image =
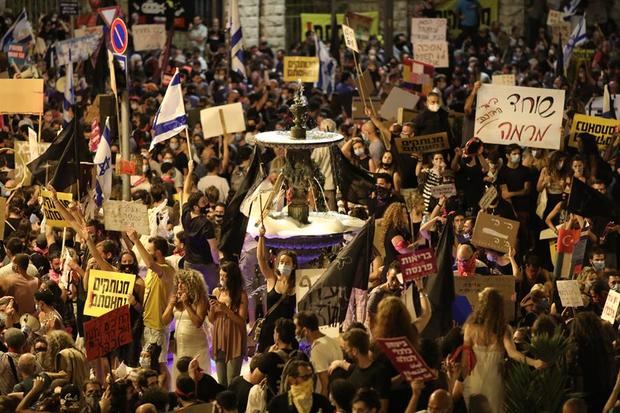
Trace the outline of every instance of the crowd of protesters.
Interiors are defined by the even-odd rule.
[[[523,412],[514,398],[529,394],[560,401],[548,412],[613,412],[620,396],[620,379],[616,363],[619,326],[600,319],[609,291],[620,291],[617,211],[595,219],[570,213],[565,209],[572,180],[578,179],[618,205],[620,190],[619,126],[607,150],[601,153],[593,135],[578,134],[575,148],[567,144],[573,115],[586,113],[586,104],[608,87],[614,97],[620,77],[619,38],[613,22],[589,27],[586,48],[596,49],[592,59],[570,68],[559,67],[560,47],[543,25],[548,7],[528,11],[528,21],[540,30],[480,25],[480,4],[475,0],[460,0],[458,10],[462,31],[450,40],[450,69],[434,71],[432,91],[422,98],[412,122],[387,124],[370,109],[365,120],[354,119],[346,102],[356,95],[354,57],[344,46],[340,49],[333,91],[305,87],[308,109],[307,128],[342,133],[342,160],[370,173],[375,181],[363,204],[342,201],[331,164],[319,150],[311,156],[321,172],[327,208],[380,220],[382,252],[376,249],[371,259],[367,289],[351,298],[350,311],[338,337],[324,334],[316,313],[295,310],[295,281],[299,263],[293,251],[267,249],[263,227],[257,238],[247,237],[241,257],[225,259],[217,248],[228,203],[247,176],[258,132],[290,129],[293,120],[288,108],[299,86],[282,80],[284,50],[273,50],[266,39],[243,50],[247,79],[229,71],[225,35],[216,19],[207,27],[200,17],[193,18],[185,48],[171,46],[165,68],[159,68],[159,52],[129,54],[130,150],[137,171],[131,178],[131,198],[148,206],[151,236],[106,231],[101,213],[90,214],[77,202],[66,207],[56,195],[71,188],[20,186],[16,174],[18,163],[9,150],[0,152],[1,195],[8,196],[0,273],[0,412],[304,412]],[[497,74],[515,74],[517,85],[567,90],[561,151],[485,144],[473,137],[476,93]],[[404,284],[397,256],[430,246],[436,248],[442,233],[451,225],[455,239],[447,253],[456,277],[500,276],[515,277],[515,293],[507,296],[494,287],[481,290],[472,313],[440,337],[427,332],[433,309],[422,279],[411,286]],[[92,268],[137,275],[129,300],[133,340],[105,358],[87,362],[84,346],[84,307]],[[178,67],[187,111],[240,101],[246,120],[246,132],[205,139],[200,121],[190,125],[189,136],[178,135],[149,150],[153,119],[166,90],[160,81]],[[41,130],[41,141],[51,142],[62,127],[62,93],[54,85],[64,72],[40,48],[29,57],[45,80],[45,116],[4,115],[0,146],[7,149],[28,138],[28,127]],[[586,243],[581,272],[558,276],[578,279],[584,306],[564,309],[557,292],[549,239],[539,239],[543,229],[556,233],[563,227],[579,228]],[[402,83],[402,66],[412,49],[405,34],[397,34],[391,54],[374,35],[365,43],[359,58],[382,98]],[[493,186],[498,194],[485,212],[520,221],[518,240],[507,253],[474,247],[471,240],[482,195]],[[379,338],[407,337],[434,373],[433,381],[405,381],[376,343]],[[104,83],[98,76],[108,68],[76,64],[75,112],[86,139],[97,140],[83,116]],[[398,154],[394,140],[437,132],[448,133],[451,149],[429,154]],[[68,20],[53,13],[33,22],[35,33],[47,46],[71,36]],[[263,187],[272,188],[286,161],[284,153],[258,146],[268,163]],[[69,225],[65,230],[45,225],[40,197],[43,188],[51,192],[54,205]],[[318,40],[308,31],[305,42],[290,44],[289,54],[315,56]],[[515,370],[557,387],[530,388],[514,379]],[[433,186],[454,182],[456,196],[433,198]],[[435,17],[432,1],[415,10],[419,16]],[[121,177],[114,175],[112,199],[121,198]],[[113,135],[113,164],[120,163],[119,138]],[[1,29],[7,30],[14,16],[6,13]],[[506,301],[514,303],[514,319],[506,310]],[[540,404],[531,404],[529,411],[544,411]],[[261,329],[252,328],[262,316]]]

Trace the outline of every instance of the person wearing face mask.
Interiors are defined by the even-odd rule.
[[[554,207],[561,201],[564,188],[566,172],[564,167],[566,162],[567,157],[566,153],[559,151],[553,151],[549,158],[548,165],[542,168],[536,187],[538,194],[545,190],[547,200],[543,210],[541,197],[539,195],[537,210],[537,214],[543,219],[549,214]]]
[[[395,193],[399,194],[401,187],[401,180],[400,175],[398,171],[394,162],[393,155],[391,152],[387,151],[382,155],[381,164],[375,173],[383,173],[388,174],[392,176],[393,186]]]
[[[332,411],[332,407],[326,397],[313,391],[314,383],[314,372],[311,364],[306,361],[300,360],[294,360],[289,363],[283,374],[283,378],[285,391],[272,399],[267,408],[267,413],[279,413],[283,412],[298,413],[319,413]]]
[[[459,276],[489,275],[490,273],[488,266],[483,262],[477,259],[474,247],[468,243],[462,243],[457,247],[456,260],[456,267],[454,275]]]
[[[258,338],[257,349],[258,352],[264,352],[274,344],[274,334],[276,321],[280,318],[292,319],[294,313],[296,304],[295,291],[295,284],[297,264],[297,256],[294,251],[286,250],[279,251],[275,259],[275,268],[272,268],[269,263],[269,255],[265,242],[265,228],[261,227],[259,231],[259,238],[256,252],[259,268],[266,280],[267,294],[267,301],[266,299],[267,310],[262,322],[258,319],[256,323],[261,323],[260,333]]]
[[[367,148],[362,139],[358,138],[353,138],[344,143],[341,149],[344,156],[355,165],[373,173],[375,172],[377,168],[375,162],[370,156]]]
[[[606,255],[605,250],[599,247],[596,247],[590,252],[589,257],[589,261],[590,267],[594,269],[599,277],[602,277],[606,270]]]
[[[142,306],[144,297],[145,285],[144,279],[138,276],[139,270],[137,258],[131,249],[121,252],[118,268],[121,273],[136,275],[133,291],[128,295],[128,299],[132,329],[132,342],[122,346],[116,351],[118,360],[123,362],[130,367],[138,367],[141,348],[140,343],[143,333],[144,327],[142,315]]]
[[[426,104],[426,108],[420,112],[414,121],[414,127],[416,136],[434,133],[446,132],[448,134],[449,142],[453,142],[453,139],[450,126],[449,125],[448,112],[440,106],[440,97],[438,93],[434,92],[430,92],[427,97]]]

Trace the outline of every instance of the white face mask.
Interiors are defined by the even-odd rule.
[[[364,155],[364,149],[355,149],[354,152],[355,156],[356,156],[360,157]]]
[[[283,264],[280,264],[278,267],[278,271],[281,275],[286,277],[290,276],[290,275],[292,271],[292,266],[287,265]]]
[[[519,163],[521,158],[521,155],[517,154],[515,155],[511,155],[511,162],[517,164],[515,163]]]
[[[436,112],[440,109],[440,105],[438,103],[428,104],[428,110],[432,112]]]
[[[172,164],[173,162],[173,160],[169,159],[164,159],[162,163],[165,163],[163,164],[167,163]]]

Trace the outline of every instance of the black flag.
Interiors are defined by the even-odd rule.
[[[615,210],[613,201],[609,198],[578,179],[573,178],[567,208],[568,211],[584,217],[592,218],[593,217],[615,217]]]
[[[449,217],[440,236],[436,251],[437,267],[437,275],[428,278],[426,288],[431,305],[432,311],[432,315],[428,325],[423,332],[424,336],[430,338],[436,338],[445,335],[452,326],[452,307],[455,297],[452,250],[454,243],[453,222]]]
[[[49,182],[53,187],[59,190],[63,190],[67,188],[77,181],[82,169],[86,168],[80,168],[80,162],[92,162],[92,156],[88,148],[87,142],[78,127],[76,119],[74,120],[65,126],[65,127],[44,153],[27,165],[32,174],[33,181],[41,185],[45,185]],[[85,192],[87,189],[83,184],[80,192]]]
[[[241,205],[247,195],[252,193],[258,183],[262,182],[265,177],[261,172],[261,156],[256,146],[253,152],[248,170],[239,188],[226,207],[221,230],[221,235],[219,243],[219,249],[223,253],[225,258],[231,260],[239,257],[244,241],[249,218],[244,215],[240,210]]]
[[[354,165],[345,157],[337,146],[330,147],[332,158],[334,174],[336,182],[342,194],[342,198],[351,203],[368,205],[371,193],[374,189],[375,185],[375,180],[371,173],[364,170]]]
[[[344,321],[353,287],[358,288],[366,288],[368,283],[369,270],[372,257],[372,252],[375,224],[374,218],[370,218],[355,238],[344,247],[321,276],[301,299],[298,305],[299,311],[310,311],[316,314],[319,319],[320,325],[336,326]],[[310,280],[300,279],[300,285],[309,285]]]

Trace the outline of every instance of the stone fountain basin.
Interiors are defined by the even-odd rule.
[[[334,212],[310,212],[309,217],[310,223],[305,225],[299,223],[283,212],[272,212],[265,218],[263,223],[266,230],[265,238],[270,239],[274,238],[283,239],[299,237],[321,237],[339,235],[346,233],[359,231],[366,224],[363,220]],[[248,224],[247,232],[254,237],[258,237],[260,224],[258,219]]]

